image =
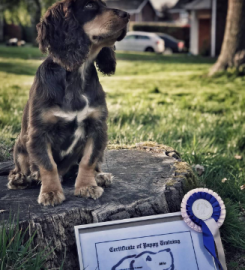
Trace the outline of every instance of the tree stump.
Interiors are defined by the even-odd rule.
[[[74,231],[74,226],[78,225],[124,219],[179,211],[182,198],[187,190],[195,185],[195,178],[189,166],[180,160],[178,154],[174,151],[170,151],[156,147],[146,147],[138,145],[139,149],[129,150],[114,150],[108,151],[105,155],[105,161],[102,167],[103,171],[112,173],[114,177],[113,185],[106,189],[102,197],[96,201],[90,199],[78,198],[73,195],[74,189],[74,180],[64,182],[63,184],[66,200],[63,204],[55,207],[45,207],[38,205],[37,200],[40,188],[40,186],[36,186],[23,190],[8,190],[6,186],[7,182],[6,172],[14,165],[10,162],[5,163],[0,166],[0,173],[6,176],[0,176],[0,213],[1,217],[8,220],[9,212],[16,213],[19,211],[19,218],[23,227],[29,227],[30,235],[36,231],[36,235],[34,239],[34,244],[39,246],[40,250],[47,249],[47,253],[50,252],[46,265],[47,269],[59,269],[66,253],[64,269],[69,270],[79,269]]]

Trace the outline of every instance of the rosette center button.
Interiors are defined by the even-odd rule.
[[[213,213],[213,208],[210,202],[204,199],[198,199],[193,203],[192,208],[193,214],[198,218],[202,220],[206,220],[212,217]]]

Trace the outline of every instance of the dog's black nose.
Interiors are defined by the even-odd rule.
[[[120,10],[114,10],[117,15],[121,18],[125,19],[129,19],[130,18],[130,14],[124,11]]]
[[[121,11],[120,11],[118,15],[119,15],[119,17],[124,18],[127,19],[125,18],[130,18],[130,16],[127,12]]]

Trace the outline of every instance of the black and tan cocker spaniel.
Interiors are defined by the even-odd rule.
[[[75,185],[75,195],[97,199],[103,194],[103,187],[111,183],[112,178],[111,174],[102,173],[99,166],[102,161],[103,155],[107,142],[107,126],[106,121],[108,112],[104,92],[98,78],[95,63],[100,71],[108,76],[115,72],[116,64],[114,49],[114,43],[125,38],[127,25],[130,17],[128,13],[120,10],[108,8],[102,0],[63,0],[50,7],[37,27],[39,48],[44,53],[48,53],[48,56],[38,69],[23,115],[21,132],[15,145],[14,152],[15,169],[10,172],[8,185],[9,189],[23,189],[30,185],[33,180],[40,180],[42,184],[38,202],[44,205],[54,205],[62,203],[65,199],[61,183],[61,179],[70,169],[73,165],[79,163],[79,167]]]

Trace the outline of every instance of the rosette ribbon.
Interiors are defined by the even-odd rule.
[[[186,194],[181,204],[181,210],[182,216],[187,225],[198,232],[203,232],[203,243],[208,252],[210,253],[221,270],[227,270],[224,251],[220,236],[219,229],[222,225],[225,219],[226,213],[225,205],[222,200],[218,195],[218,194],[208,189],[203,189],[195,189]],[[217,249],[218,257],[216,254],[216,248]]]

